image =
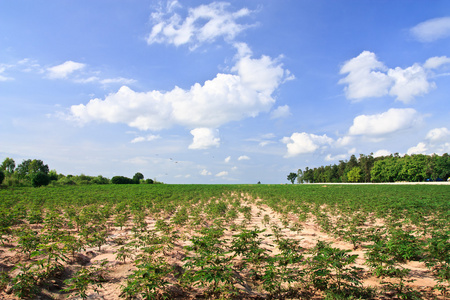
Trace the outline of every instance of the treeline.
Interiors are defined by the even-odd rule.
[[[44,164],[43,160],[33,159],[22,160],[24,161],[16,167],[14,159],[7,157],[2,163],[0,167],[0,185],[7,186],[32,186],[36,187],[50,185],[72,185],[95,184],[148,184],[161,183],[149,178],[145,179],[143,174],[138,172],[131,178],[123,176],[115,176],[110,179],[102,176],[103,175],[93,176],[88,176],[83,174],[79,175],[68,175],[58,174],[56,170],[50,170],[47,164]]]
[[[342,160],[337,164],[329,165],[311,169],[307,167],[303,170],[299,169],[297,173],[297,183],[335,183],[358,182],[363,183],[376,182],[401,182],[446,181],[450,176],[450,156],[446,153],[440,156],[435,154],[431,155],[418,154],[401,156],[397,153],[388,156],[374,157],[372,154],[368,155],[360,154],[358,159],[355,155],[351,155],[350,160]]]

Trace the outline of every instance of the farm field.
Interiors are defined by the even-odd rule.
[[[447,299],[450,293],[450,186],[446,185],[168,185],[161,184],[118,185],[95,185],[5,189],[0,190],[0,298],[5,299],[226,299]]]

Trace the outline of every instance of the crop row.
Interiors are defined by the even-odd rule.
[[[407,299],[420,298],[425,296],[408,285],[410,270],[404,265],[411,260],[424,262],[436,280],[435,289],[444,297],[448,294],[450,274],[450,250],[449,189],[445,186],[338,186],[194,185],[146,185],[118,186],[98,186],[50,187],[37,189],[25,188],[0,191],[0,243],[18,253],[21,259],[15,262],[11,256],[2,260],[1,285],[4,290],[22,298],[32,298],[36,295],[54,289],[58,295],[87,297],[89,292],[98,291],[108,280],[110,267],[107,263],[82,265],[78,260],[87,249],[96,249],[100,254],[106,245],[113,245],[116,260],[132,264],[132,271],[121,284],[121,297],[152,299],[167,297],[173,298],[194,295],[206,297],[253,298],[309,298],[313,295],[334,298],[376,298],[379,292],[362,284],[367,273],[379,278],[387,294]],[[296,232],[300,235],[307,221],[313,221],[326,234],[348,242],[353,248],[363,250],[367,272],[354,265],[357,257],[351,250],[343,250],[319,239],[315,246],[308,248],[301,247],[299,239],[290,237],[286,232]],[[263,206],[278,213],[279,219],[270,219]],[[255,216],[264,227],[254,226]],[[114,231],[127,232],[127,235],[112,235]]]

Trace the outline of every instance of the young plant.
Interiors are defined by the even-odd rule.
[[[100,266],[93,265],[88,267],[83,267],[78,271],[70,278],[63,281],[68,286],[63,290],[66,292],[72,292],[83,299],[87,299],[88,297],[87,291],[89,287],[92,287],[94,291],[98,294],[103,282],[106,282],[105,270],[106,260],[105,260],[100,263]]]

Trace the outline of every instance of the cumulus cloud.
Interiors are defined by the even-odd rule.
[[[361,115],[354,118],[353,124],[349,130],[349,135],[364,135],[375,136],[384,135],[401,130],[410,128],[420,122],[421,118],[417,111],[411,108],[397,109],[392,108],[387,111],[380,114],[370,115]]]
[[[241,156],[238,158],[238,161],[245,160],[250,160],[250,157],[249,157],[245,155]]]
[[[204,169],[199,173],[203,176],[208,176],[213,174],[209,171],[205,169]]]
[[[300,154],[310,153],[314,152],[321,147],[328,144],[329,145],[334,141],[325,134],[320,136],[303,132],[301,133],[294,132],[290,137],[284,137],[281,141],[287,145],[287,153],[284,157],[292,157],[296,156]]]
[[[431,42],[435,41],[439,39],[450,37],[450,17],[444,17],[440,18],[436,18],[428,20],[417,25],[410,29],[411,34],[420,42]]]
[[[335,144],[339,147],[343,147],[348,145],[352,143],[354,139],[354,137],[350,136],[345,136],[343,137],[338,139]]]
[[[273,119],[285,118],[291,115],[290,109],[288,105],[283,105],[285,106],[278,106],[275,110],[271,112],[271,114],[270,118]]]
[[[387,67],[382,62],[378,61],[374,53],[367,51],[363,51],[361,54],[345,63],[340,70],[340,74],[349,74],[338,82],[341,84],[346,84],[345,91],[347,98],[356,100],[371,97],[380,97],[387,94],[392,83],[392,79],[388,77],[386,73],[380,71],[387,71]]]
[[[152,20],[154,24],[150,33],[147,39],[147,44],[160,43],[174,44],[176,46],[187,44],[191,45],[191,50],[203,43],[210,43],[221,37],[230,42],[241,32],[252,25],[240,24],[238,20],[253,13],[249,9],[245,8],[233,12],[228,10],[230,4],[223,2],[214,2],[207,5],[201,5],[197,7],[188,9],[186,17],[182,17],[180,14],[173,12],[181,7],[178,2],[171,1],[171,4],[176,3],[175,5],[170,5],[167,9],[156,12],[151,15]]]
[[[190,131],[190,132],[193,136],[193,140],[192,144],[190,144],[188,148],[191,149],[207,149],[213,147],[218,147],[220,144],[220,138],[217,137],[218,133],[218,129],[201,128],[197,128]]]
[[[450,130],[449,130],[445,127],[441,127],[443,128],[436,128],[429,131],[426,136],[426,139],[432,142],[438,142],[448,140],[450,137]]]
[[[376,157],[374,158],[378,157],[387,156],[391,155],[391,152],[387,150],[383,149],[381,149],[379,150],[375,152],[374,151],[373,157]]]
[[[434,57],[427,59],[427,60],[424,65],[424,68],[431,69],[436,69],[445,64],[449,64],[450,62],[450,58],[446,56],[441,56],[439,57]]]
[[[135,138],[130,142],[132,143],[136,143],[148,141],[152,141],[160,138],[160,136],[158,135],[148,135],[146,136],[140,136]]]
[[[228,175],[228,172],[227,171],[223,171],[218,173],[214,176],[219,177],[223,177]]]
[[[247,56],[240,58],[233,69],[238,74],[228,74],[218,73],[214,79],[206,81],[203,85],[197,83],[187,90],[178,87],[166,92],[157,91],[143,92],[136,92],[126,86],[122,86],[117,93],[111,93],[103,99],[92,99],[86,104],[75,105],[71,107],[71,117],[83,124],[92,121],[100,121],[114,123],[123,123],[141,130],[159,130],[177,125],[193,128],[205,127],[210,128],[216,128],[231,121],[237,121],[249,117],[256,117],[259,113],[269,111],[275,102],[272,93],[284,80],[288,73],[283,68],[281,63],[266,56],[256,59]]]
[[[407,150],[407,154],[409,155],[416,154],[426,154],[426,152],[428,149],[425,143],[421,142],[416,146],[412,147]]]
[[[229,157],[226,157],[224,161],[225,163],[229,163],[231,159],[231,156],[227,156]]]
[[[389,94],[397,97],[397,99],[405,103],[409,102],[416,96],[422,95],[428,93],[430,89],[435,88],[435,84],[432,82],[428,82],[427,75],[423,67],[418,65],[417,63],[412,66],[404,69],[398,67],[394,69],[390,69],[388,72],[388,76],[394,79],[394,85],[390,88]]]
[[[381,62],[376,57],[374,53],[367,51],[363,51],[360,55],[346,62],[342,67],[340,71],[341,74],[347,74],[347,76],[339,81],[340,84],[346,84],[344,90],[347,98],[355,101],[359,101],[365,98],[378,97],[389,95],[394,97],[401,102],[408,103],[418,96],[424,95],[435,87],[435,83],[429,81],[429,77],[433,74],[426,70],[436,69],[442,65],[450,62],[450,59],[444,56],[440,57],[433,57],[427,60],[423,65],[416,63],[409,67],[405,68],[396,67],[396,68],[388,68]]]
[[[86,66],[85,64],[72,61],[67,61],[59,65],[48,68],[47,69],[48,73],[48,77],[52,79],[62,79],[67,78],[68,75],[78,70],[82,69]]]

